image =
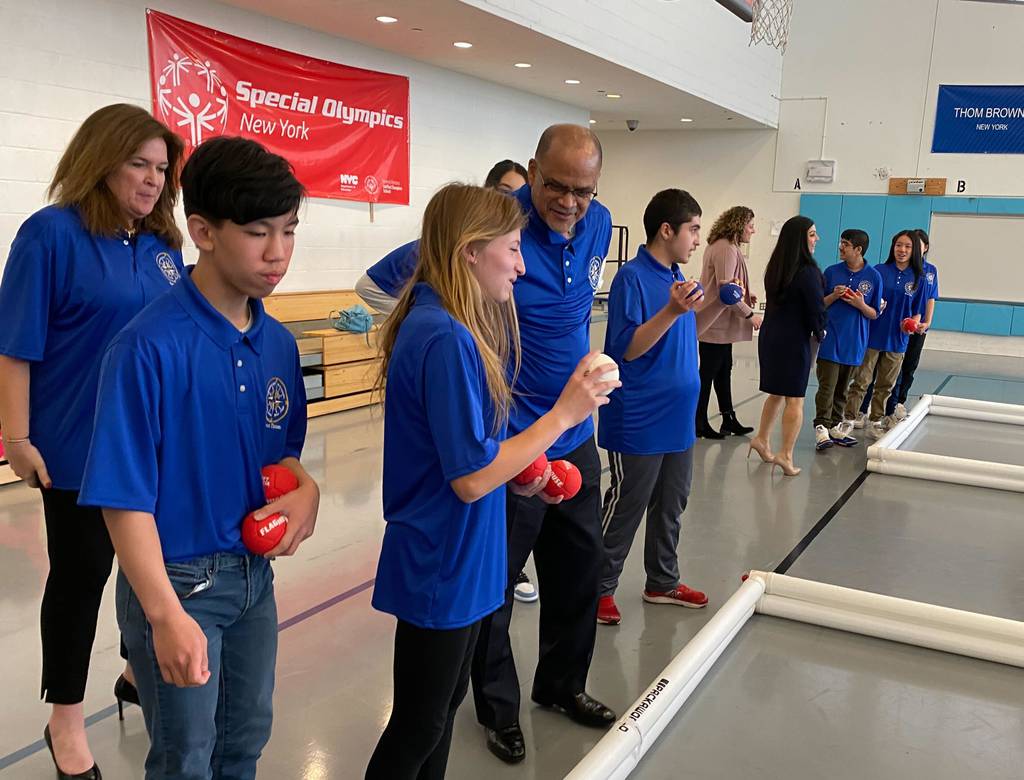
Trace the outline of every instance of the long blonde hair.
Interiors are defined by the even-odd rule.
[[[707,239],[708,247],[720,238],[725,238],[732,243],[740,243],[746,226],[754,216],[754,212],[749,207],[741,206],[734,206],[722,213],[714,222]]]
[[[59,207],[77,207],[86,230],[95,235],[114,236],[125,227],[124,218],[115,197],[106,184],[106,177],[132,157],[141,145],[150,140],[161,137],[166,143],[168,164],[163,189],[151,213],[141,221],[140,230],[158,235],[173,248],[181,249],[183,236],[175,221],[174,209],[179,189],[179,177],[184,149],[183,142],[143,108],[127,104],[115,104],[101,108],[86,118],[73,137],[60,160],[47,194]]]
[[[518,374],[521,358],[517,315],[513,298],[500,304],[484,294],[463,256],[463,250],[475,244],[484,244],[526,225],[526,219],[517,200],[494,190],[457,183],[445,186],[432,197],[424,213],[418,264],[397,305],[383,326],[380,342],[382,361],[377,388],[382,395],[389,364],[401,326],[413,306],[415,284],[423,281],[435,291],[447,312],[470,331],[482,359],[488,391],[494,410],[493,430],[499,429],[508,418],[512,402],[512,387]]]

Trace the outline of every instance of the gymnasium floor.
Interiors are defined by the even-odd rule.
[[[863,480],[865,448],[814,453],[809,400],[797,455],[805,473],[787,480],[746,456],[744,439],[697,443],[692,499],[684,520],[681,560],[685,581],[708,592],[711,606],[701,612],[642,604],[641,545],[634,545],[617,598],[624,620],[620,627],[600,626],[588,690],[621,712],[735,590],[744,569],[773,569],[785,560],[792,575],[1024,621],[1024,529],[1020,495],[871,474]],[[1024,761],[1024,685],[1016,669],[755,615],[633,775],[646,778],[897,778],[901,779],[1019,778]],[[261,778],[359,778],[389,711],[392,621],[368,605],[383,523],[380,516],[380,416],[365,409],[312,420],[304,460],[324,491],[317,533],[293,559],[275,563],[281,629],[274,734],[261,763]],[[52,778],[53,768],[39,738],[47,711],[38,701],[38,605],[47,566],[38,496],[19,485],[0,489],[0,653],[7,669],[0,715],[0,778]],[[525,764],[509,767],[488,754],[468,700],[458,716],[448,775],[451,779],[560,778],[601,735],[527,703],[535,657],[537,604],[516,606],[514,645],[524,692],[522,723],[530,750]],[[86,701],[91,745],[107,780],[140,778],[147,742],[140,710],[131,707],[120,725],[109,689],[121,668],[110,592],[104,602]],[[1024,366],[1016,359],[926,351],[913,390],[1024,404]],[[733,388],[740,419],[753,425],[760,410],[755,351],[748,345],[737,351]],[[1012,441],[1001,441],[1008,462],[1022,463]],[[970,425],[938,437],[974,435]],[[603,339],[600,323],[594,326],[595,345]]]

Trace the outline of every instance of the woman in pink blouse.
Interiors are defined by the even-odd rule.
[[[712,226],[704,256],[701,282],[705,291],[705,303],[697,313],[701,386],[696,415],[696,432],[699,437],[720,439],[729,434],[747,435],[754,430],[739,423],[734,412],[731,389],[732,345],[737,342],[751,341],[753,331],[760,328],[762,317],[753,311],[757,298],[749,293],[749,277],[745,259],[740,249],[740,243],[748,243],[755,232],[753,210],[744,206],[735,206],[722,213]],[[727,305],[720,300],[719,287],[730,282],[741,284],[745,296],[735,304]],[[712,385],[715,390],[723,422],[720,431],[713,430],[708,421],[707,411]]]

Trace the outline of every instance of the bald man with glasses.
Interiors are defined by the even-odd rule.
[[[562,435],[547,452],[548,459],[567,459],[579,468],[584,485],[575,497],[557,504],[537,487],[531,490],[509,483],[507,489],[508,584],[504,606],[483,621],[473,664],[473,687],[478,720],[486,729],[488,749],[504,761],[515,764],[526,756],[525,744],[519,724],[520,688],[509,637],[515,577],[533,551],[541,600],[539,658],[530,696],[536,704],[556,709],[583,725],[606,728],[614,723],[617,714],[585,691],[595,638],[599,580],[603,556],[600,479],[601,470],[591,418]],[[509,436],[522,431],[551,409],[568,377],[590,349],[590,323],[594,294],[599,286],[612,234],[609,210],[595,199],[603,159],[599,139],[586,127],[557,124],[544,131],[528,168],[528,184],[515,193],[529,219],[520,244],[527,271],[514,285],[522,349],[522,366],[514,387],[515,399],[509,423]]]

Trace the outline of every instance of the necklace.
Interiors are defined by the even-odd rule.
[[[130,240],[134,238],[138,232],[138,228],[133,224],[128,225],[124,230],[126,237]]]

